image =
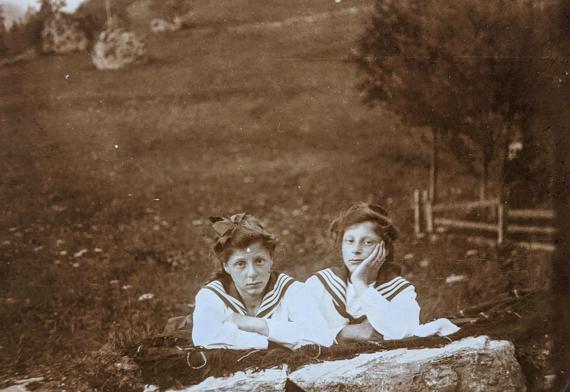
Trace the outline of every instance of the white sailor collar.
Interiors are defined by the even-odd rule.
[[[264,318],[270,318],[279,305],[285,294],[289,288],[296,280],[284,273],[273,272],[266,287],[266,291],[259,307],[256,312],[255,317]],[[212,291],[223,301],[226,306],[236,313],[247,315],[246,308],[231,279],[218,279],[210,282],[203,287]]]

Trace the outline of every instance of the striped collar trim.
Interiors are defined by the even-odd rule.
[[[214,280],[203,287],[212,291],[224,302],[224,304],[228,307],[235,313],[246,315],[247,313],[246,309],[241,300],[236,298],[228,293],[220,280]]]
[[[316,275],[323,284],[337,305],[345,309],[346,309],[346,300],[347,282],[339,271],[334,268],[328,268],[317,272]],[[389,301],[391,301],[405,290],[411,287],[413,290],[413,285],[404,278],[400,276],[397,276],[386,283],[374,283],[373,286],[383,297]]]
[[[338,305],[342,305],[345,309],[346,305],[346,297],[347,285],[345,281],[335,273],[333,269],[329,268],[317,272],[316,275],[327,290],[331,295],[337,304]]]
[[[293,278],[285,274],[281,273],[278,277],[273,288],[265,295],[263,299],[261,304],[256,313],[256,317],[269,318],[273,313],[279,304],[288,289],[294,282]]]
[[[289,287],[296,281],[293,278],[281,272],[276,279],[270,279],[269,284],[273,283],[272,287],[265,294],[255,316],[262,318],[269,318],[274,312],[280,303]],[[220,280],[214,280],[203,287],[214,292],[224,303],[228,307],[234,312],[244,315],[247,315],[247,310],[241,299],[237,293],[237,298],[229,293],[228,292]]]
[[[333,269],[329,268],[318,272],[314,275],[319,279],[321,283],[332,299],[333,305],[340,316],[348,320],[350,324],[359,324],[367,317],[363,316],[355,319],[346,309],[346,297],[347,285],[345,281],[335,273]]]
[[[409,288],[413,288],[412,284],[408,281],[402,277],[398,276],[387,282],[381,284],[375,285],[376,290],[384,297],[389,301],[393,300],[395,298],[404,291]]]

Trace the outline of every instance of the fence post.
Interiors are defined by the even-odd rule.
[[[424,210],[425,219],[426,223],[426,230],[429,234],[433,232],[433,214],[431,202],[429,199],[427,191],[424,190],[422,193],[422,198]]]
[[[421,225],[420,221],[421,217],[420,196],[420,192],[417,188],[414,191],[414,231],[416,235],[420,234],[421,232]]]
[[[504,241],[505,237],[505,214],[504,207],[500,201],[497,205],[497,245],[501,245]]]

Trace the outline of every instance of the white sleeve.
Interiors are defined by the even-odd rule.
[[[361,304],[369,321],[376,331],[383,335],[384,339],[389,340],[394,340],[412,336],[418,327],[419,323],[420,308],[416,300],[416,293],[414,287],[410,286],[396,296],[393,300],[389,301],[382,296],[376,289],[369,287],[360,298]]]
[[[305,283],[305,289],[306,297],[302,299],[305,302],[313,302],[316,309],[311,311],[317,312],[323,319],[326,326],[320,333],[326,337],[327,341],[331,341],[331,345],[336,343],[336,337],[344,327],[346,323],[342,317],[334,310],[334,315],[331,319],[335,319],[339,322],[334,322],[331,324],[328,320],[327,316],[324,314],[326,306],[323,306],[323,301],[331,302],[332,299],[320,281],[316,276],[311,276]]]
[[[328,330],[327,322],[320,312],[316,303],[311,297],[307,287],[302,282],[295,282],[288,289],[282,301],[282,305],[287,308],[288,321],[280,320],[268,319],[267,322],[269,333],[269,340],[282,344],[296,348],[308,344],[316,344],[327,347],[331,346],[334,341],[336,334],[331,336]]]
[[[266,349],[268,345],[268,339],[263,335],[251,332],[241,331],[234,323],[227,321],[226,308],[222,301],[212,292],[207,289],[201,289],[196,296],[195,307],[193,315],[193,324],[192,337],[194,345],[209,348],[250,349]]]

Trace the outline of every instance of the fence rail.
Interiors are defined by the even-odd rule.
[[[556,216],[555,212],[551,210],[539,209],[510,209],[507,213],[508,217],[516,218],[531,219],[554,219]]]
[[[417,234],[421,233],[423,227],[428,234],[433,232],[439,227],[473,230],[496,233],[496,244],[502,244],[508,234],[529,235],[545,235],[551,237],[557,233],[557,229],[543,221],[552,221],[556,216],[554,211],[546,209],[507,209],[496,199],[477,201],[458,202],[443,204],[433,204],[429,199],[426,191],[414,190],[414,229]],[[485,222],[445,217],[445,213],[454,212],[469,212],[476,209],[492,209],[492,222]],[[555,246],[551,243],[523,239],[519,239],[516,243],[526,248],[552,251]],[[533,220],[532,224],[521,224],[515,220]],[[439,216],[434,217],[435,213]]]
[[[489,200],[468,202],[453,203],[447,204],[432,205],[432,212],[443,212],[452,211],[460,209],[464,211],[469,211],[477,208],[492,207],[496,207],[498,204],[498,200],[490,199]]]
[[[488,231],[497,232],[498,228],[497,229],[497,224],[478,222],[473,221],[452,219],[444,218],[434,218],[434,224],[444,226],[457,228],[464,229],[472,229]]]
[[[518,225],[511,224],[507,226],[507,232],[512,233],[520,233],[537,234],[541,234],[552,235],[557,233],[557,229],[553,227],[528,226]]]

